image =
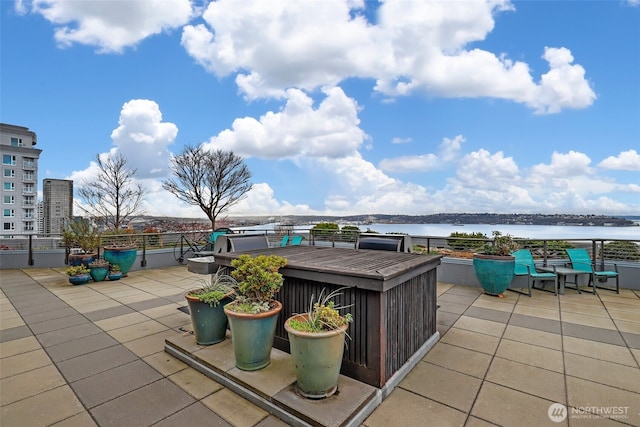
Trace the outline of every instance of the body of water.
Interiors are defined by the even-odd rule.
[[[366,225],[358,225],[361,231],[365,232],[369,229],[374,232],[383,233],[405,233],[416,236],[425,236],[446,237],[455,232],[475,233],[480,232],[491,238],[493,230],[497,230],[504,234],[509,234],[517,238],[546,239],[605,239],[609,240],[624,239],[640,240],[640,226],[626,227],[577,226],[531,225],[476,224],[455,225],[451,224],[382,224],[374,223]],[[260,229],[273,230],[276,224],[265,224],[260,226],[246,227],[246,229]],[[298,225],[294,229],[305,230],[311,229],[314,225]]]

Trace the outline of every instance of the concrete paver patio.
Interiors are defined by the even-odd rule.
[[[1,270],[0,280],[0,426],[167,426],[190,425],[277,426],[285,423],[164,352],[164,339],[190,329],[190,316],[176,309],[185,305],[184,293],[199,277],[180,267],[135,271],[119,281],[70,286],[62,269]],[[577,426],[640,425],[640,292],[626,289],[619,294],[600,290],[597,295],[568,292],[560,297],[536,290],[532,298],[511,292],[500,299],[483,295],[479,288],[438,284],[438,324],[441,340],[362,424],[367,427],[428,425],[441,426],[534,426],[554,425]]]

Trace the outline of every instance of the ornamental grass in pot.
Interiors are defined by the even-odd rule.
[[[280,289],[283,283],[283,277],[278,270],[287,264],[286,258],[273,255],[261,255],[253,257],[243,253],[236,259],[232,261],[231,266],[235,268],[230,275],[238,281],[235,300],[224,307],[224,311],[229,320],[236,364],[239,369],[247,371],[262,369],[270,364],[270,355],[273,343],[278,315],[282,308],[282,304],[274,299],[275,295]]]
[[[296,392],[305,398],[320,399],[334,395],[338,388],[338,382],[344,350],[346,332],[350,323],[353,319],[350,313],[340,314],[339,310],[348,308],[348,306],[338,306],[333,299],[341,294],[339,289],[325,295],[323,290],[315,303],[312,295],[308,313],[298,314],[288,318],[284,325],[287,332],[290,344],[290,350],[296,374],[297,381],[295,387]]]
[[[189,290],[185,295],[189,307],[189,311],[196,341],[199,345],[211,345],[225,340],[228,321],[227,317],[224,311],[224,306],[232,301],[237,285],[237,281],[229,275],[223,269],[219,268],[216,273],[210,275],[209,280],[199,280],[199,287]]]
[[[504,293],[514,278],[515,266],[515,258],[511,255],[513,251],[518,250],[518,245],[509,234],[503,235],[498,231],[493,231],[493,240],[487,243],[480,252],[474,254],[473,265],[476,276],[486,294],[496,296],[502,298]]]

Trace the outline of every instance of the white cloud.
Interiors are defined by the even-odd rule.
[[[405,138],[398,137],[394,137],[392,140],[392,144],[403,144],[412,142],[412,138],[409,137]]]
[[[111,137],[114,144],[128,160],[128,166],[137,169],[138,178],[159,177],[167,177],[169,160],[171,155],[168,146],[174,143],[178,130],[175,124],[167,122],[162,122],[162,114],[158,105],[153,100],[135,99],[124,104],[119,117],[119,126],[112,132]]]
[[[31,10],[35,13],[39,13],[56,26],[55,39],[60,46],[66,47],[76,43],[97,47],[100,53],[122,52],[124,48],[134,46],[147,37],[180,27],[187,23],[193,15],[194,11],[191,0],[150,0],[120,1],[98,0],[89,1],[67,0],[33,0]]]
[[[230,150],[245,157],[259,157],[273,159],[304,157],[319,157],[338,158],[354,152],[368,136],[359,128],[358,107],[354,99],[348,98],[340,88],[325,89],[326,96],[315,109],[311,98],[298,89],[290,89],[286,91],[287,101],[281,112],[269,112],[261,116],[258,120],[252,117],[245,117],[234,120],[232,127],[211,138],[204,146],[214,149]]]
[[[544,179],[551,177],[571,177],[579,175],[593,173],[589,166],[591,160],[586,154],[573,151],[564,154],[553,151],[550,164],[539,164],[532,167],[531,174],[534,179],[537,177]]]
[[[203,16],[206,24],[188,25],[183,30],[182,43],[188,53],[209,71],[221,76],[236,74],[236,83],[246,98],[284,97],[288,87],[295,87],[309,91],[319,87],[336,85],[348,78],[356,77],[376,80],[376,91],[389,96],[403,96],[418,91],[443,97],[489,97],[506,99],[525,104],[539,113],[556,113],[565,108],[584,108],[592,104],[596,97],[587,80],[582,66],[573,63],[571,52],[565,48],[545,48],[544,55],[551,68],[535,83],[527,63],[511,60],[503,53],[497,54],[476,48],[467,51],[468,44],[485,39],[495,26],[494,14],[515,9],[508,0],[477,2],[448,2],[432,1],[412,2],[389,0],[379,4],[377,22],[368,22],[347,0],[326,2],[255,1],[237,2],[221,0],[209,4]]]
[[[610,156],[605,159],[598,164],[599,167],[606,169],[619,170],[640,171],[640,155],[635,149],[630,149],[630,150],[622,152],[617,156]]]
[[[379,166],[383,171],[404,173],[411,172],[425,172],[442,169],[446,167],[458,158],[462,143],[466,140],[460,135],[459,135],[452,139],[444,138],[439,146],[437,154],[429,153],[410,156],[402,156],[394,158],[381,159]]]

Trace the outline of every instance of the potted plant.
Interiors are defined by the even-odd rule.
[[[185,296],[188,303],[189,311],[196,341],[199,345],[211,345],[223,341],[225,338],[228,322],[227,318],[222,307],[231,302],[238,282],[232,277],[224,273],[220,267],[215,274],[211,274],[209,280],[199,280],[200,287],[188,291]]]
[[[236,364],[239,369],[249,371],[261,369],[269,365],[278,314],[282,308],[282,304],[274,299],[275,295],[283,285],[283,277],[278,271],[288,263],[285,258],[273,255],[260,255],[253,258],[246,254],[242,254],[230,263],[235,269],[231,274],[237,281],[237,295],[234,301],[224,306],[224,311],[229,319]]]
[[[90,271],[84,264],[79,264],[81,265],[71,266],[66,269],[66,273],[69,277],[68,279],[71,284],[75,285],[79,285],[87,283],[91,280]]]
[[[353,320],[350,313],[341,315],[339,310],[347,308],[336,305],[332,299],[341,294],[338,289],[324,296],[324,288],[317,301],[312,296],[308,312],[292,316],[285,322],[284,327],[288,334],[290,345],[290,350],[296,373],[297,382],[295,386],[296,392],[306,398],[317,399],[329,397],[337,391],[338,382],[344,349],[344,342],[349,323]]]
[[[92,279],[96,282],[104,281],[106,278],[109,271],[109,263],[105,259],[101,258],[97,258],[87,265],[90,271],[90,275]]]
[[[493,231],[493,240],[485,245],[481,252],[474,254],[473,261],[473,265],[476,276],[486,294],[497,296],[501,298],[513,279],[515,268],[515,258],[510,254],[518,248],[518,245],[509,234],[503,235],[498,231]]]
[[[88,265],[93,260],[96,255],[96,249],[99,245],[100,237],[98,230],[91,223],[88,218],[77,218],[66,225],[62,232],[62,240],[68,250],[73,247],[80,247],[81,253],[68,254],[68,261],[71,266],[82,264]]]
[[[101,235],[104,243],[103,250],[103,257],[111,264],[118,265],[123,276],[125,276],[133,265],[137,256],[137,243],[131,234],[131,230],[110,230]]]
[[[119,266],[115,264],[109,264],[109,271],[108,276],[109,280],[113,281],[118,280],[122,277],[122,273]]]

